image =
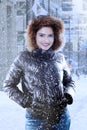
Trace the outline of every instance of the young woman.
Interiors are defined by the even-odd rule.
[[[61,55],[58,51],[62,44],[62,39],[61,35],[63,31],[63,25],[61,21],[57,19],[53,18],[49,16],[40,16],[32,20],[27,30],[27,47],[24,51],[20,53],[11,66],[10,70],[5,80],[4,84],[4,88],[5,92],[9,93],[9,97],[20,105],[24,108],[26,108],[26,123],[25,130],[69,130],[70,126],[70,117],[67,108],[67,104],[72,104],[73,102],[74,87],[75,88],[74,82],[71,77],[64,57],[62,53]],[[22,90],[22,92],[17,86],[19,82],[21,82]]]

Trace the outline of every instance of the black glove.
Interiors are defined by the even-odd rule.
[[[67,100],[65,96],[62,100],[61,107],[66,107],[67,105]]]
[[[68,103],[69,105],[73,103],[73,99],[71,95],[67,93],[64,94],[64,95],[67,101],[67,105]]]

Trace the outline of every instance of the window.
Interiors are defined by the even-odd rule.
[[[17,44],[20,45],[24,45],[24,32],[18,32],[17,39]]]
[[[62,0],[62,2],[72,2],[72,0]]]
[[[26,3],[24,2],[17,2],[17,15],[23,15],[26,11]]]
[[[62,10],[65,11],[72,11],[73,7],[72,9],[72,4],[70,3],[62,3]]]
[[[8,30],[10,26],[11,28],[11,24],[12,16],[11,18],[12,14],[12,10],[11,6],[7,6],[7,24]]]
[[[87,11],[87,1],[84,1],[83,4],[83,10],[86,11]]]

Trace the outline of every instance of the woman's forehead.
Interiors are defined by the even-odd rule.
[[[53,33],[53,29],[50,27],[43,27],[41,28],[36,32],[41,33]]]

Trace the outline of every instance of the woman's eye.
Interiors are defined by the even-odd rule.
[[[41,34],[39,36],[43,37],[45,35]]]
[[[54,35],[49,35],[49,37],[54,37]]]

